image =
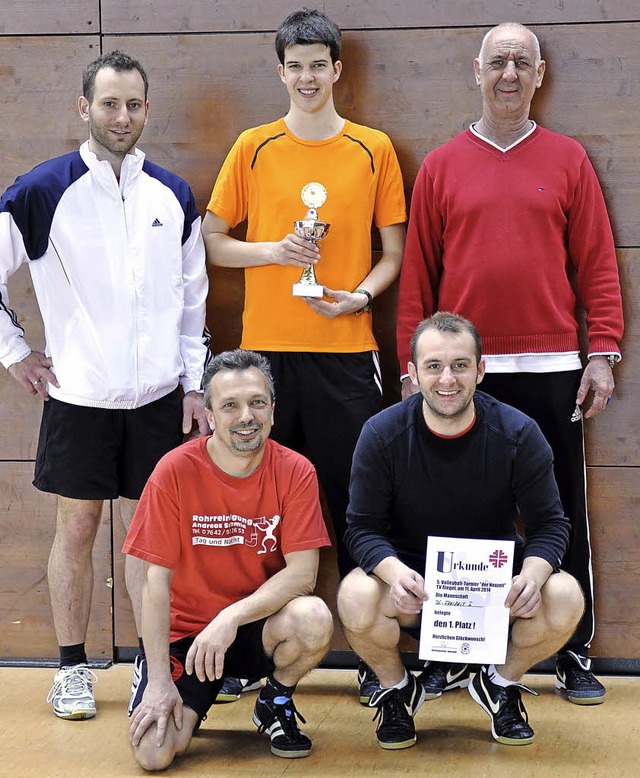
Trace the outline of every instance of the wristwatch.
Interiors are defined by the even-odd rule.
[[[358,293],[363,294],[367,297],[367,302],[365,306],[355,312],[356,315],[359,315],[370,310],[373,300],[371,293],[366,290],[361,288],[354,289],[354,293]]]
[[[611,369],[613,369],[618,360],[618,356],[615,354],[594,354],[591,356],[602,356],[606,358],[608,362]]]

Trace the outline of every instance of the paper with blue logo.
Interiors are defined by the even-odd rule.
[[[425,569],[425,589],[430,598],[423,604],[419,653],[420,659],[475,664],[502,664],[506,657],[509,627],[509,609],[503,605],[511,587],[515,542],[480,539],[467,539],[430,536],[428,540]]]

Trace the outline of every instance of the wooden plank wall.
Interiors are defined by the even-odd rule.
[[[381,128],[392,137],[403,169],[408,197],[424,153],[466,127],[479,115],[480,101],[470,65],[488,26],[510,19],[530,24],[540,37],[547,66],[546,80],[534,103],[534,118],[550,129],[576,137],[587,148],[600,177],[614,227],[623,287],[627,327],[622,365],[617,368],[615,401],[605,415],[588,424],[589,491],[597,593],[598,632],[593,655],[640,659],[640,531],[636,516],[640,499],[640,379],[640,217],[638,210],[640,148],[640,10],[636,0],[547,0],[525,4],[517,0],[371,0],[365,4],[327,0],[322,5],[344,30],[343,75],[336,89],[338,109],[353,120]],[[223,159],[241,129],[274,119],[286,111],[286,94],[277,76],[272,34],[283,17],[297,6],[288,0],[259,3],[252,0],[64,0],[24,0],[3,6],[0,22],[0,71],[4,130],[0,139],[0,185],[3,191],[18,174],[44,159],[75,149],[87,132],[75,110],[82,68],[100,53],[119,47],[140,58],[151,75],[151,115],[141,146],[153,160],[190,180],[202,212]],[[53,500],[30,486],[40,410],[37,402],[23,395],[4,371],[0,372],[0,658],[54,656],[55,650],[46,585],[46,560],[53,530]],[[96,586],[89,648],[94,657],[110,657],[114,645],[134,645],[135,635],[122,581],[121,533],[116,507],[107,505],[95,550]],[[241,272],[212,270],[208,317],[216,351],[238,345],[243,284]],[[381,347],[388,403],[398,399],[394,345],[395,289],[376,302],[375,328]],[[10,284],[11,299],[34,347],[42,347],[42,334],[29,274],[23,267]],[[337,582],[332,554],[324,556],[320,591],[331,600]],[[345,647],[338,634],[334,647]]]

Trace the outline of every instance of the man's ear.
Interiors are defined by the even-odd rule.
[[[475,79],[477,85],[480,86],[480,71],[481,67],[480,62],[478,58],[475,58],[473,63]]]
[[[80,116],[84,122],[89,122],[89,103],[85,96],[80,96],[78,99],[78,108]]]
[[[414,386],[418,387],[419,385],[417,374],[417,369],[413,362],[409,361],[408,364],[408,373],[411,380]]]
[[[480,362],[478,364],[478,375],[477,379],[476,384],[477,385],[481,383],[484,377],[486,370],[486,366],[485,359],[481,358]]]

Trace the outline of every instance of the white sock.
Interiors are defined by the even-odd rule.
[[[501,687],[507,687],[516,683],[518,681],[509,680],[500,675],[496,669],[494,663],[487,668],[487,673],[492,683]]]
[[[408,685],[409,681],[408,674],[405,670],[405,674],[402,680],[398,683],[392,686],[388,687],[384,687],[384,688],[388,688],[401,689]]]

